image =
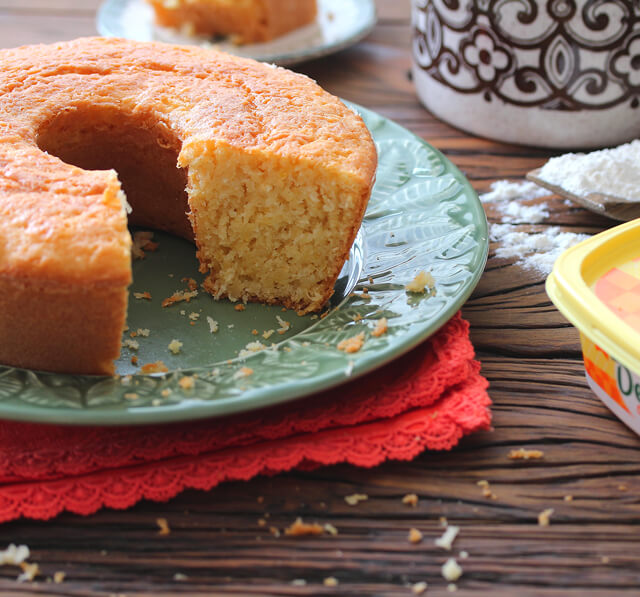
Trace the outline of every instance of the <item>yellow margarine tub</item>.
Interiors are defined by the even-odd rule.
[[[624,422],[640,435],[640,218],[599,234],[565,251],[557,260],[546,284],[547,293],[559,310],[580,332],[587,380],[594,393]]]

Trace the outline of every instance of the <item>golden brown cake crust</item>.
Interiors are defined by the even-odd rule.
[[[48,132],[82,136],[82,126],[113,130],[113,112],[151,133],[158,146],[176,152],[179,165],[186,170],[211,147],[226,147],[250,156],[259,154],[351,178],[359,189],[351,213],[363,214],[374,177],[377,158],[368,132],[359,117],[305,76],[211,50],[101,38],[87,38],[51,45],[30,46],[0,51],[0,209],[0,275],[4,292],[15,295],[0,302],[1,363],[40,369],[86,373],[112,373],[124,321],[126,289],[131,280],[129,232],[119,195],[120,186],[114,171],[85,171],[43,151]],[[51,303],[51,315],[42,318],[40,337],[31,323],[28,334],[19,335],[18,320],[42,316],[47,298],[38,309],[34,298],[26,314],[16,297],[46,286],[68,289],[68,296]],[[76,339],[65,344],[63,363],[55,339],[63,328]],[[348,238],[344,236],[340,251],[345,257],[360,223],[354,219]],[[72,130],[59,125],[61,118],[78,113],[83,120]],[[184,222],[166,225],[168,229],[188,237]],[[63,324],[54,322],[57,316],[70,318]]]
[[[155,12],[156,21],[159,25],[178,29],[184,32],[205,35],[229,35],[238,43],[266,42],[313,22],[317,14],[316,0],[237,0],[233,2],[226,0],[148,0]]]

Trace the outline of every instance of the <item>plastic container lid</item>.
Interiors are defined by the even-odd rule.
[[[637,305],[637,317],[640,318],[640,218],[601,233],[567,250],[557,259],[552,272],[546,282],[547,293],[560,312],[577,328],[594,343],[621,364],[635,373],[640,375],[640,331],[613,310],[612,306],[599,297],[594,289],[596,284],[616,268],[623,268],[621,275],[614,271],[620,280],[619,292],[620,304],[627,305],[618,312],[623,314],[623,309]],[[633,286],[633,279],[637,279],[637,287]],[[626,276],[624,270],[632,272]]]

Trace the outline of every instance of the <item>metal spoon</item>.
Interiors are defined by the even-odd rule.
[[[558,185],[550,183],[540,177],[541,168],[528,172],[525,178],[539,185],[552,191],[558,195],[569,199],[579,204],[589,210],[616,220],[623,221],[629,221],[640,217],[640,199],[632,199],[619,197],[595,192],[582,196],[570,192]]]

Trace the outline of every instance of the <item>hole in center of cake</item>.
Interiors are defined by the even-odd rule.
[[[186,215],[189,210],[186,190],[187,176],[185,171],[177,167],[177,159],[181,146],[180,141],[167,125],[148,114],[138,113],[134,116],[114,107],[93,106],[89,107],[70,107],[62,111],[38,131],[37,143],[41,149],[69,164],[88,170],[116,170],[123,189],[133,210],[129,217],[129,224],[163,230],[193,241],[193,231]]]

